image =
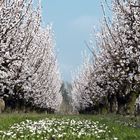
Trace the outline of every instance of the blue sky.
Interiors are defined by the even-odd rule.
[[[50,23],[52,23],[55,34],[56,40],[56,48],[58,52],[58,57],[63,80],[71,81],[71,71],[74,71],[77,67],[81,65],[82,61],[82,54],[81,56],[83,50],[87,49],[84,43],[85,39],[87,42],[89,39],[90,33],[93,26],[100,26],[98,22],[102,19],[102,15],[101,6],[100,0],[42,0],[43,12],[43,21],[45,24]]]

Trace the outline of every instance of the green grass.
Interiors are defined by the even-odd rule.
[[[105,123],[110,129],[112,133],[113,134],[120,140],[140,140],[140,118],[131,117],[127,116],[123,117],[125,116],[109,115],[105,115],[107,116],[96,116],[91,119],[95,120],[96,120],[96,119],[100,121],[101,123]]]
[[[115,140],[115,138],[118,138],[118,140],[140,140],[140,119],[138,116],[137,118],[133,117],[128,117],[113,115],[74,115],[76,116],[72,115],[67,116],[63,115],[58,115],[38,114],[34,113],[24,114],[19,114],[15,113],[11,114],[1,114],[0,117],[0,129],[1,131],[5,131],[10,130],[10,127],[14,125],[16,123],[21,124],[19,123],[28,120],[32,120],[32,122],[37,122],[40,120],[45,120],[46,122],[50,120],[55,123],[53,124],[46,130],[37,135],[34,135],[30,137],[26,138],[18,138],[21,139],[32,140],[34,137],[34,140],[41,140],[39,139],[45,140],[45,138],[49,138],[47,139],[52,140],[54,139],[50,137],[54,137],[57,140],[79,140],[77,139],[84,140]],[[100,122],[96,125],[98,126],[97,130],[103,128],[104,131],[106,125],[107,127],[106,131],[102,133],[99,136],[101,137],[94,136],[94,130],[91,131],[91,128],[88,127],[91,125],[91,127],[93,122]],[[52,136],[56,134],[55,130],[59,129],[61,126],[63,130],[59,130],[58,132],[66,134],[64,136],[60,138],[54,136]],[[81,135],[79,139],[78,135],[79,133],[72,134],[73,128],[77,131],[81,131],[82,128],[85,132],[85,134]],[[25,134],[31,135],[27,130],[23,130],[23,135],[27,135]],[[75,120],[75,124],[71,124],[71,120]],[[90,121],[89,122],[88,126],[86,126],[86,120]],[[64,127],[60,125],[61,122],[64,123]],[[78,122],[82,122],[80,126],[77,125]],[[10,137],[6,139],[2,139],[4,140],[10,140]],[[37,130],[40,126],[40,124],[35,124],[38,125]],[[16,133],[16,129],[15,128],[14,133]],[[50,132],[49,128],[53,130]],[[48,118],[47,121],[45,119]],[[87,135],[90,134],[92,135]]]
[[[37,121],[35,120],[39,120],[47,117],[46,116],[45,114],[28,113],[26,114],[27,113],[23,114],[16,113],[8,114],[10,113],[6,113],[4,114],[0,114],[0,130],[5,130],[9,128],[9,127],[15,123],[19,123],[19,122],[27,120],[27,119]]]

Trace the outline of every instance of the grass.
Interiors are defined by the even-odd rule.
[[[48,140],[79,140],[132,140],[140,140],[140,118],[131,117],[127,116],[128,117],[113,115],[75,115],[68,116],[62,115],[58,115],[38,114],[34,113],[24,114],[20,114],[15,113],[11,114],[1,114],[0,117],[0,131],[1,129],[0,138],[2,140],[9,140],[13,138],[10,136],[15,136],[15,139],[28,140]],[[5,138],[3,137],[5,134]],[[26,121],[29,120],[31,121]],[[24,137],[27,136],[29,137]]]
[[[0,114],[0,130],[5,130],[9,128],[9,127],[15,123],[19,123],[28,119],[36,121],[47,117],[46,116],[45,114],[28,113],[26,114],[27,113],[23,114],[15,113],[9,114],[11,113],[6,113],[4,114]]]

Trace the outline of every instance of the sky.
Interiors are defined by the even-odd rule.
[[[66,81],[70,81],[71,79],[71,71],[73,71],[77,69],[82,63],[82,52],[87,48],[84,42],[84,40],[88,42],[90,38],[90,34],[93,27],[98,27],[100,26],[100,22],[103,16],[102,17],[102,12],[100,0],[42,0],[42,4],[43,12],[42,10],[44,24],[52,23],[55,34],[56,45],[57,55],[60,67],[60,70],[62,74],[62,78]]]

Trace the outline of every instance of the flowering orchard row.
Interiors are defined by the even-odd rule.
[[[107,5],[110,9],[109,10],[112,14],[112,18],[108,20],[108,18],[106,15],[106,6],[102,5],[104,15],[104,19],[100,29],[96,36],[94,31],[91,35],[91,39],[89,43],[85,43],[91,52],[91,57],[85,56],[84,61],[82,68],[77,71],[73,79],[72,86],[73,84],[72,98],[73,96],[73,102],[75,109],[82,112],[101,113],[105,112],[113,113],[113,112],[121,114],[140,114],[140,52],[140,0],[111,0],[111,6]]]
[[[4,100],[7,108],[22,110],[27,111],[26,109],[30,110],[43,108],[44,109],[53,112],[58,109],[62,98],[60,93],[61,81],[57,60],[55,52],[55,43],[53,30],[51,25],[47,25],[46,27],[41,27],[41,15],[41,0],[5,0],[0,2],[0,95]]]

